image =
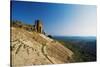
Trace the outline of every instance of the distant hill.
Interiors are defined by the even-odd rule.
[[[83,37],[81,36],[66,36],[68,37],[64,36],[57,36],[53,37],[53,38],[60,42],[66,47],[73,51],[74,53],[74,62],[93,62],[97,60],[96,57],[96,48],[97,50],[96,41],[96,37],[94,36]]]

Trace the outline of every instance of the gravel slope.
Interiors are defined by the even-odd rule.
[[[60,43],[59,42],[47,37],[47,36],[38,33],[33,31],[34,32],[30,32],[23,29],[19,28],[12,27],[11,30],[12,30],[11,33],[11,46],[10,44],[11,48],[11,64],[13,67],[16,66],[26,66],[37,65],[52,64],[68,63],[70,59],[72,59],[73,52],[67,48],[66,48]]]

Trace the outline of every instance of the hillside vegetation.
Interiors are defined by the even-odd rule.
[[[66,47],[73,51],[74,53],[73,58],[73,62],[89,62],[96,61],[96,48],[95,50],[96,46],[93,45],[95,45],[95,41],[91,42],[90,41],[86,42],[82,41],[83,42],[75,43],[74,41],[74,43],[67,41],[58,41],[61,43]]]

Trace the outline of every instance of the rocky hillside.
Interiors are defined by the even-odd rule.
[[[29,66],[33,65],[37,65],[52,64],[58,64],[71,62],[69,61],[72,59],[73,53],[72,51],[65,47],[60,43],[59,42],[48,37],[42,34],[32,31],[28,31],[24,29],[21,28],[11,27],[11,65],[16,66],[22,66],[31,65]]]

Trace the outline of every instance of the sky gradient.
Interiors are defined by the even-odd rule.
[[[25,23],[32,24],[34,24],[34,22],[36,19],[40,19],[41,20],[43,24],[44,30],[47,34],[55,35],[64,36],[96,36],[96,32],[97,20],[97,12],[96,8],[97,9],[95,5],[84,5],[68,4],[61,4],[51,3],[47,3],[31,2],[16,1],[12,1],[12,7],[11,12],[12,12],[11,14],[12,18],[10,19],[15,20],[19,20]]]

